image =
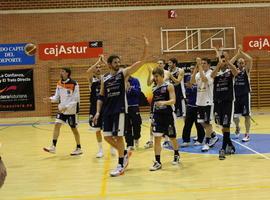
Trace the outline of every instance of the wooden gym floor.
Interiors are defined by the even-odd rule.
[[[218,154],[209,154],[181,152],[181,164],[177,166],[171,166],[172,151],[166,149],[162,151],[163,170],[152,172],[148,170],[154,158],[153,149],[144,150],[143,146],[149,137],[149,123],[145,114],[142,129],[142,137],[140,143],[140,148],[134,151],[128,168],[123,176],[113,178],[109,176],[109,171],[116,166],[117,158],[111,156],[108,145],[104,141],[105,157],[99,159],[95,158],[97,145],[94,132],[89,131],[86,117],[80,117],[81,122],[79,127],[84,155],[72,158],[69,154],[75,146],[73,136],[67,125],[62,127],[56,154],[54,155],[43,152],[42,148],[49,145],[51,140],[53,125],[48,123],[55,120],[50,118],[32,118],[0,119],[0,141],[2,145],[0,152],[8,170],[8,174],[5,184],[0,190],[0,200],[7,200],[97,200],[101,199],[112,200],[188,200],[228,200],[270,199],[270,152],[249,151],[253,154],[238,154],[229,156],[223,161],[218,160]],[[252,123],[251,133],[270,136],[269,125],[269,114],[253,115],[253,117],[257,124]],[[178,137],[181,137],[183,124],[180,118],[177,122],[178,130]],[[219,128],[215,127],[216,131],[220,132]],[[251,139],[251,144],[256,142]],[[243,118],[241,124],[243,128]],[[268,145],[270,146],[270,139]]]

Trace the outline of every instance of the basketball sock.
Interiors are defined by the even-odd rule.
[[[179,156],[179,151],[178,150],[174,150],[174,156]]]
[[[232,142],[230,138],[230,132],[225,132],[224,135],[226,133],[228,135],[227,138],[227,144],[230,146],[232,146]]]
[[[57,142],[57,140],[55,139],[53,139],[53,145],[56,146]]]
[[[77,148],[81,148],[81,145],[79,144],[77,144]]]
[[[119,163],[123,168],[124,157],[119,157],[118,161],[118,165]]]
[[[101,152],[103,148],[102,147],[102,142],[98,142],[98,147]]]
[[[227,132],[224,132],[223,135],[223,140],[222,149],[225,150],[228,143],[229,138],[229,134],[231,133]]]
[[[207,137],[206,138],[205,143],[208,144],[209,144],[211,138]]]
[[[211,138],[214,138],[216,135],[217,134],[213,131],[211,134]]]
[[[155,155],[155,160],[159,163],[161,164],[160,157],[160,155]]]

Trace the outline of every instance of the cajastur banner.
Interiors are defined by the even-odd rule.
[[[103,46],[102,41],[93,41],[89,42],[82,42],[62,43],[54,43],[40,44],[38,45],[39,59],[43,60],[47,60],[68,59],[79,59],[96,58],[101,54],[103,53]]]
[[[258,50],[261,51],[265,50],[266,51],[270,51],[270,36],[245,36],[243,39],[243,50],[246,51]]]

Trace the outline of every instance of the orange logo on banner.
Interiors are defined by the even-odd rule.
[[[243,38],[243,49],[244,51],[255,50],[270,50],[270,36],[247,36]]]
[[[99,55],[103,53],[102,41],[94,41],[92,42],[86,42],[66,43],[57,43],[39,44],[39,58],[42,60],[67,59],[73,59],[94,58],[99,56]]]

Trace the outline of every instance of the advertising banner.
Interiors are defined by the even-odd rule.
[[[16,111],[35,110],[34,92],[33,81],[33,69],[21,69],[17,70],[0,70],[0,111]]]
[[[17,65],[31,65],[35,64],[35,57],[36,47],[34,44],[28,43],[21,43],[17,44],[0,44],[0,66]]]
[[[102,41],[93,41],[91,42],[86,42],[66,43],[57,43],[39,44],[39,59],[44,60],[67,59],[78,59],[95,58],[99,56],[99,55],[103,53],[103,48]]]
[[[258,50],[261,51],[263,50],[270,51],[270,36],[247,36],[243,38],[243,50],[246,51]]]

